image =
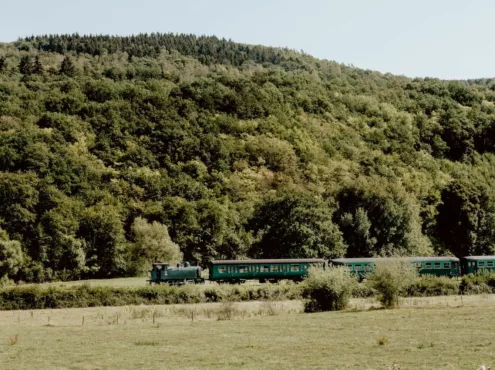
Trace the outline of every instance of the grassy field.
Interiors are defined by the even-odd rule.
[[[302,303],[297,301],[277,302],[257,302],[186,305],[120,307],[0,312],[0,365],[6,369],[41,368],[100,369],[120,368],[175,369],[233,368],[252,369],[264,368],[387,369],[397,363],[399,369],[476,369],[482,364],[495,366],[495,295],[479,296],[401,299],[401,308],[393,310],[375,310],[369,308],[377,305],[373,300],[353,300],[349,311],[312,314],[302,314]]]

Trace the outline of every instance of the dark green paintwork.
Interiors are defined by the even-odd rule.
[[[236,260],[212,261],[209,266],[209,279],[213,281],[226,282],[239,282],[256,279],[262,281],[268,280],[274,281],[287,279],[299,281],[303,279],[307,272],[309,266],[319,266],[323,268],[326,266],[326,261],[322,259],[275,259],[271,260]]]
[[[169,265],[165,263],[154,263],[150,272],[150,278],[149,282],[158,284],[163,283],[167,283],[171,285],[179,285],[187,283],[201,283],[205,281],[201,276],[201,268],[198,266],[191,266],[187,263],[180,265],[176,267],[169,267]]]
[[[487,270],[491,271],[495,269],[495,256],[469,256],[461,258],[462,273],[465,274],[475,273],[481,270]]]
[[[459,260],[455,257],[406,257],[401,259],[409,261],[416,266],[420,275],[453,276],[460,276],[460,267]],[[361,277],[365,277],[369,273],[374,272],[376,264],[398,259],[394,258],[344,258],[340,259],[334,259],[330,262],[335,265],[343,265],[348,266],[348,269]]]

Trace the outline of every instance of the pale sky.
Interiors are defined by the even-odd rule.
[[[495,1],[489,0],[276,0],[139,0],[0,0],[0,41],[9,42],[24,36],[55,33],[65,33],[125,35],[147,32],[169,32],[213,35],[244,43],[284,47],[303,51],[318,58],[333,60],[363,68],[415,77],[427,76],[450,79],[495,77]]]

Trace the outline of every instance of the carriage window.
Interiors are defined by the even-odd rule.
[[[273,272],[278,272],[279,270],[279,266],[277,265],[271,265],[270,271]]]
[[[371,271],[371,265],[365,265],[365,271]]]
[[[224,266],[219,266],[218,268],[218,272],[221,273],[225,273],[226,271],[226,267]]]
[[[350,271],[352,271],[353,270],[352,265],[347,265],[347,269]]]
[[[355,265],[355,271],[362,271],[362,265]]]
[[[432,263],[427,262],[425,265],[426,270],[427,269],[431,269],[432,267]]]
[[[299,271],[299,265],[291,265],[291,271],[295,272]]]
[[[489,261],[488,263],[487,261],[487,267],[492,267],[493,269],[494,265],[494,262],[493,261]]]
[[[416,268],[420,269],[422,266],[421,262],[417,262],[416,264]]]
[[[448,263],[443,263],[443,268],[445,269],[449,269],[450,268],[450,264]]]
[[[481,261],[479,262],[478,263],[479,268],[480,267],[484,267],[485,265],[485,263]]]
[[[242,273],[247,273],[248,271],[248,270],[247,266],[239,266],[239,272]]]
[[[441,264],[442,263],[438,262],[434,264],[434,268],[436,269],[440,269],[441,268]]]
[[[287,269],[288,266],[287,265],[283,265],[283,271],[286,272],[287,272],[288,268]]]
[[[261,268],[261,272],[269,272],[269,266],[262,266]]]

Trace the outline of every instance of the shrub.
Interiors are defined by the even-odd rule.
[[[475,273],[466,275],[462,277],[462,281],[460,287],[461,292],[468,294],[488,293],[492,293],[495,289],[495,272],[487,270],[480,270]]]
[[[409,261],[398,259],[393,260],[377,264],[376,267],[375,272],[371,274],[369,280],[372,288],[377,293],[377,297],[383,307],[388,308],[394,307],[398,302],[399,294],[403,293],[412,285],[417,281],[417,271]]]
[[[459,293],[460,284],[459,280],[457,280],[444,276],[424,275],[416,279],[414,283],[405,289],[406,295],[412,297],[436,296],[449,295],[455,295]]]
[[[357,298],[369,298],[374,296],[374,292],[370,285],[368,281],[367,281],[362,282],[357,284],[354,284],[352,293],[352,297]]]
[[[332,311],[345,309],[348,305],[352,293],[357,280],[349,274],[345,268],[341,267],[331,267],[324,271],[320,269],[310,268],[308,272],[308,278],[304,281],[302,289],[302,294],[305,299],[305,311],[309,312]]]

